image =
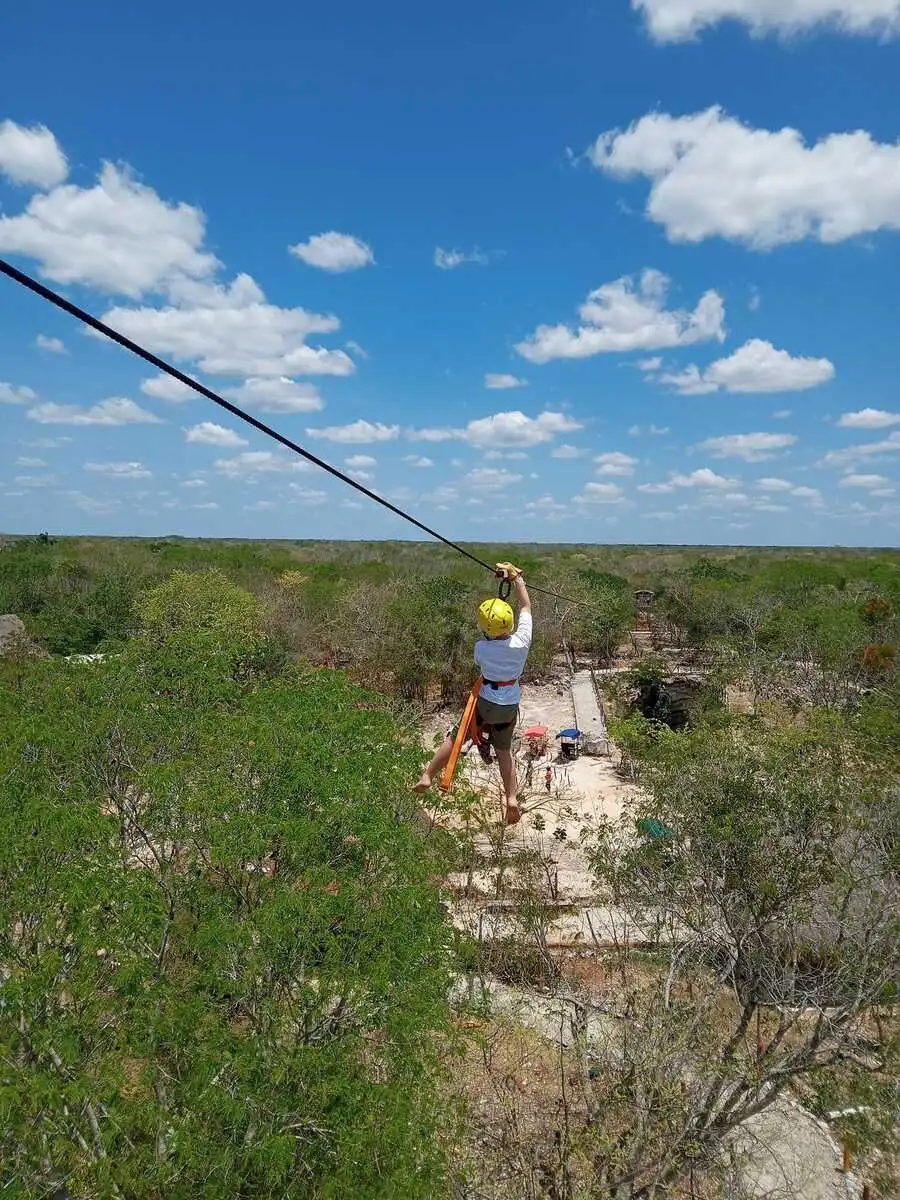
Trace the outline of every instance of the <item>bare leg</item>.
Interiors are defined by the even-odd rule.
[[[427,792],[431,787],[435,777],[442,771],[449,761],[455,740],[448,736],[424,770],[420,779],[414,786],[414,791],[420,794]]]
[[[504,787],[506,806],[506,824],[516,824],[521,818],[517,800],[516,764],[511,750],[495,748],[499,768]]]

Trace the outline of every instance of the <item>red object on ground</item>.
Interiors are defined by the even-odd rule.
[[[548,727],[540,726],[536,726],[530,728],[525,731],[525,736],[531,738],[545,737],[548,732]]]

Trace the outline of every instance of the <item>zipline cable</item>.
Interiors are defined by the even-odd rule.
[[[495,575],[496,568],[440,533],[295,442],[128,338],[64,297],[0,258],[0,272],[29,290],[92,328],[217,405],[365,496]],[[571,603],[578,603],[557,593],[532,585],[530,589]]]

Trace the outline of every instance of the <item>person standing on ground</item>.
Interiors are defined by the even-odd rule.
[[[550,794],[552,785],[552,768],[549,764],[546,768],[545,777],[545,789],[548,794]]]
[[[507,563],[497,564],[498,574],[513,579],[519,611],[518,625],[511,605],[498,597],[486,601],[479,607],[478,622],[485,636],[475,644],[474,658],[482,673],[483,680],[476,708],[476,727],[481,736],[489,741],[495,750],[505,793],[505,819],[508,825],[516,824],[521,818],[517,795],[516,765],[512,750],[512,741],[519,714],[520,692],[519,679],[524,669],[533,636],[533,625],[530,599],[521,570]],[[453,729],[424,771],[414,790],[420,794],[426,792],[450,759],[457,730]]]

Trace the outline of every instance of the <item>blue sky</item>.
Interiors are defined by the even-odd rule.
[[[5,16],[0,68],[0,253],[452,537],[489,540],[897,545],[900,532],[900,345],[896,336],[900,213],[900,0],[497,0],[495,4],[321,6],[158,3],[135,11],[95,4],[89,17],[54,0]],[[176,395],[139,362],[3,278],[0,285],[0,530],[22,532],[271,537],[404,537],[415,531],[314,469],[302,469],[256,433],[197,396]]]

